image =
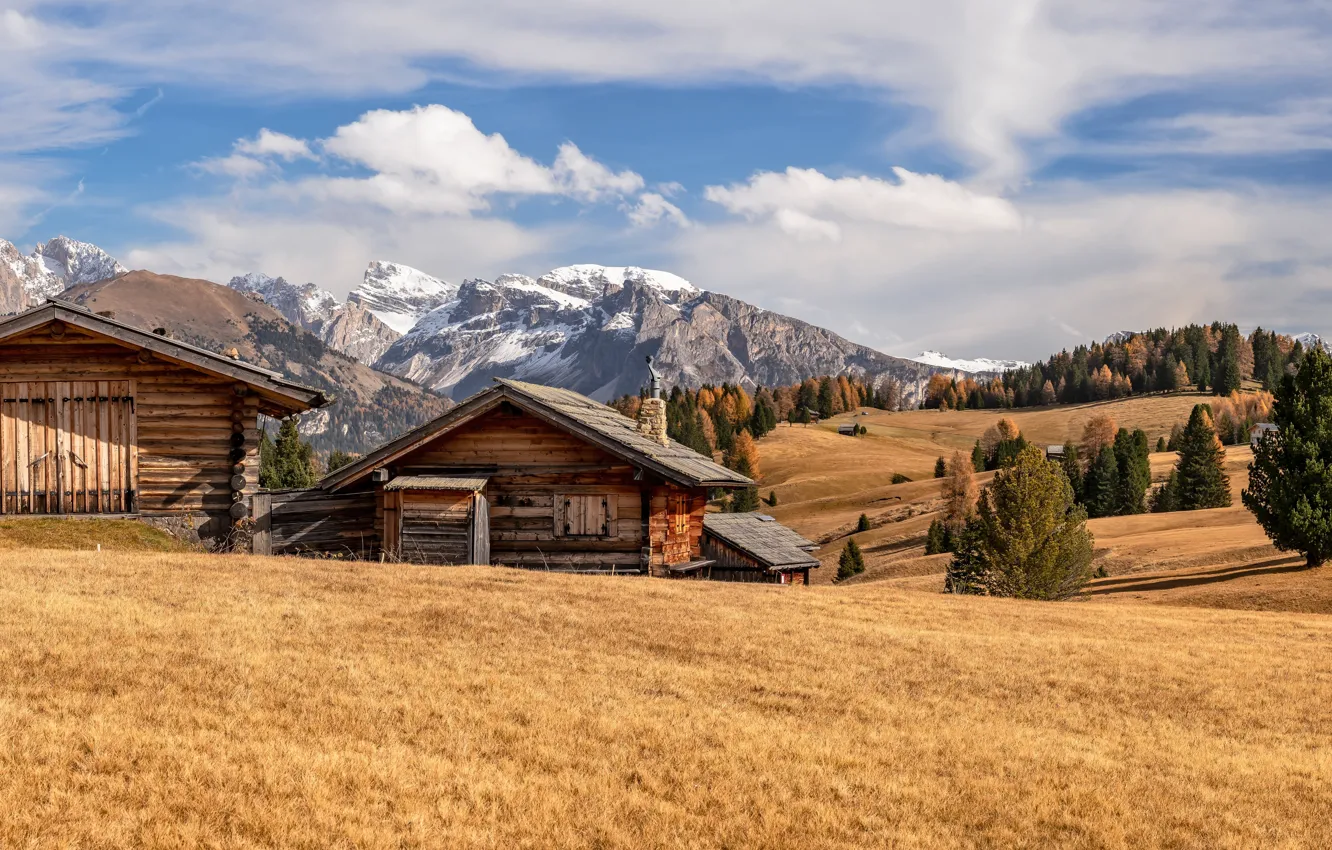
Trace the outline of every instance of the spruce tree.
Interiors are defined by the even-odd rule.
[[[313,462],[313,451],[310,445],[301,440],[295,417],[282,420],[276,439],[272,444],[267,464],[261,454],[261,477],[267,480],[263,485],[270,489],[295,489],[312,487],[317,480]],[[261,438],[261,452],[265,449]]]
[[[937,458],[934,470],[934,478],[943,478],[947,471],[946,460],[941,456]]]
[[[946,527],[941,519],[937,518],[930,523],[926,538],[925,555],[932,555],[941,554],[948,551],[947,538],[948,534]]]
[[[1153,494],[1151,509],[1152,513],[1165,513],[1179,510],[1178,495],[1178,473],[1172,470],[1168,480]]]
[[[1139,429],[1131,433],[1120,428],[1114,446],[1118,483],[1115,515],[1142,514],[1145,510],[1145,494],[1150,485],[1150,467],[1146,433]]]
[[[1212,386],[1212,393],[1225,396],[1241,388],[1241,374],[1239,362],[1240,335],[1236,326],[1229,326],[1223,330],[1217,354],[1218,360],[1218,368]]]
[[[1201,404],[1195,406],[1179,441],[1179,458],[1175,468],[1178,475],[1178,510],[1189,510],[1226,507],[1231,504],[1229,479],[1224,469],[1225,453],[1214,427],[1209,406]]]
[[[857,522],[856,531],[857,533],[867,531],[869,531],[871,527],[869,517],[863,513],[859,517]]]
[[[1168,451],[1168,442],[1166,437],[1163,435],[1158,438],[1156,448],[1156,452],[1161,453]]]
[[[1000,470],[981,496],[976,515],[957,540],[955,557],[946,577],[946,589],[956,592],[977,592],[1021,598],[1055,600],[1074,597],[1092,576],[1093,540],[1086,527],[1086,512],[1074,503],[1067,478],[1034,447],[1027,447],[1012,466]]]
[[[358,456],[341,450],[335,449],[330,452],[329,458],[327,464],[327,471],[330,473],[347,465],[354,461]]]
[[[839,564],[837,576],[839,581],[864,572],[866,567],[862,552],[854,539],[849,539],[839,558]]]
[[[1084,478],[1081,468],[1078,445],[1067,443],[1064,447],[1063,457],[1060,464],[1071,486],[1075,502],[1080,504],[1084,502]]]
[[[821,379],[819,387],[817,400],[820,417],[825,419],[834,415],[833,406],[834,386],[831,377],[826,376]]]
[[[1311,348],[1296,374],[1283,376],[1277,390],[1273,412],[1276,432],[1262,438],[1255,449],[1248,486],[1242,493],[1243,504],[1252,512],[1279,550],[1302,552],[1309,567],[1319,566],[1332,556],[1332,358],[1318,348]]]
[[[1112,445],[1106,445],[1101,448],[1100,453],[1091,464],[1084,479],[1083,503],[1089,517],[1094,518],[1116,515],[1119,504],[1119,482],[1118,467]]]
[[[778,503],[778,498],[775,491],[770,490],[767,500],[767,504],[771,507],[775,507]]]
[[[972,462],[974,471],[978,473],[986,471],[986,455],[979,439],[977,440],[972,452]]]

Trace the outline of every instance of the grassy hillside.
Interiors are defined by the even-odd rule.
[[[885,584],[801,589],[633,579],[605,580],[479,568],[437,569],[218,556],[0,552],[0,726],[5,740],[0,785],[0,846],[428,847],[1295,847],[1320,845],[1332,814],[1332,720],[1327,703],[1332,625],[1326,618],[1116,605],[1022,603],[899,591]]]
[[[810,537],[826,544],[819,554],[824,567],[814,573],[814,582],[829,583],[835,576],[836,558],[862,512],[871,518],[873,530],[854,535],[866,554],[869,570],[854,581],[892,580],[917,589],[939,591],[947,556],[924,557],[924,535],[939,506],[939,484],[932,476],[935,459],[960,449],[967,453],[978,437],[1002,416],[1011,416],[1028,439],[1043,446],[1079,440],[1087,419],[1107,412],[1123,427],[1144,429],[1153,444],[1176,423],[1185,421],[1194,404],[1211,397],[1184,394],[1133,398],[1112,402],[1019,410],[872,412],[865,416],[841,416],[817,426],[780,427],[760,441],[763,495],[772,490],[779,496],[773,515]],[[1099,519],[1088,524],[1096,539],[1098,564],[1116,578],[1138,573],[1246,568],[1283,575],[1288,565],[1239,501],[1252,453],[1246,445],[1226,449],[1234,506],[1210,511]],[[1257,602],[1251,595],[1234,598],[1235,607],[1332,611],[1332,596],[1306,598],[1299,574],[1265,582],[1272,593]],[[1177,457],[1172,453],[1152,454],[1153,480],[1164,481]],[[836,435],[836,424],[852,419],[868,426],[869,434],[855,438]],[[1229,589],[1212,588],[1206,604],[1225,604]],[[1110,583],[1119,593],[1152,600],[1158,593],[1141,596],[1126,583]],[[895,471],[913,477],[912,483],[891,485]],[[982,485],[992,477],[991,473],[977,476]]]

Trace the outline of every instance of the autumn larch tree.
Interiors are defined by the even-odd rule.
[[[978,487],[975,480],[971,459],[961,452],[955,451],[948,465],[947,474],[942,483],[941,492],[944,500],[943,521],[948,530],[955,534],[960,531],[974,511],[978,495]]]
[[[1084,427],[1081,447],[1081,454],[1089,468],[1098,459],[1102,448],[1113,445],[1116,435],[1116,424],[1114,418],[1106,414],[1098,414],[1090,419]]]
[[[1242,493],[1242,502],[1252,512],[1279,550],[1302,552],[1309,567],[1321,566],[1332,554],[1332,358],[1316,347],[1310,349],[1297,373],[1280,378],[1272,415],[1278,430],[1261,438],[1254,450],[1254,459],[1249,468],[1249,486]]]

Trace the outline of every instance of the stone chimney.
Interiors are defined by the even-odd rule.
[[[667,409],[666,402],[661,396],[661,376],[653,366],[653,358],[648,355],[647,360],[651,380],[649,397],[642,401],[638,416],[637,431],[664,446],[669,444],[667,433]]]

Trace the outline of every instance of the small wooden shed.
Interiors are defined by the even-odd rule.
[[[490,555],[488,503],[484,493],[488,480],[484,477],[466,477],[427,475],[401,475],[387,482],[379,491],[379,510],[383,514],[384,550],[404,562],[434,564],[458,564],[489,563]]]
[[[771,516],[758,513],[710,513],[705,515],[702,548],[705,557],[713,561],[709,577],[715,580],[788,584],[809,584],[809,570],[819,568],[819,561],[811,554],[819,546],[777,522]]]

